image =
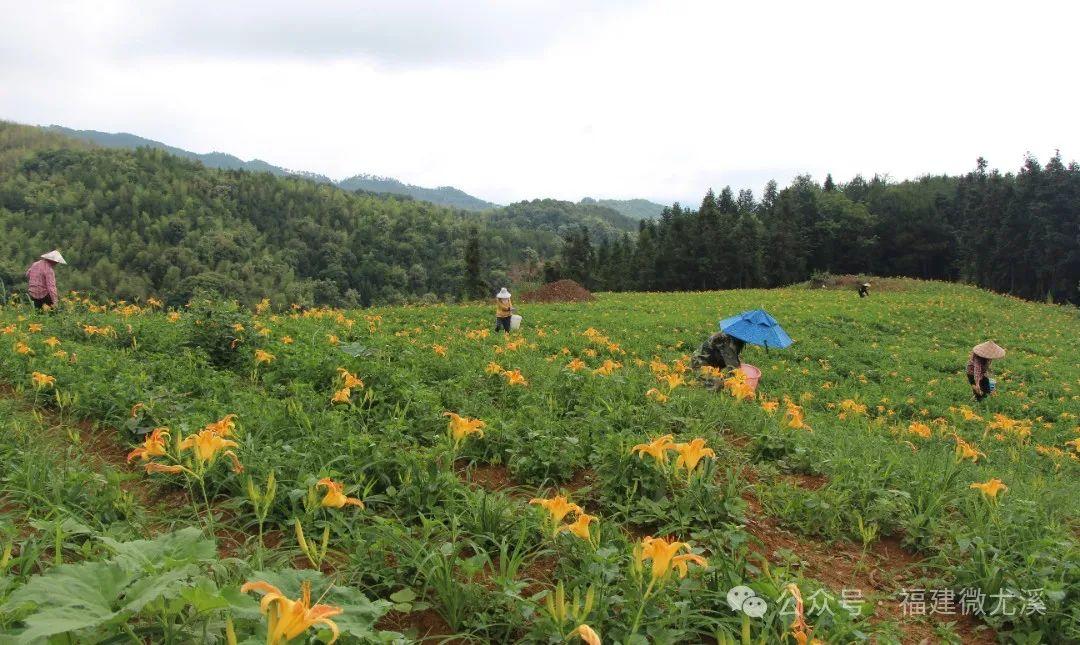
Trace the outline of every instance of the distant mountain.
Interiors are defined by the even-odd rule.
[[[334,184],[348,191],[361,190],[372,193],[385,193],[408,196],[415,199],[466,210],[480,211],[496,208],[497,205],[472,196],[456,188],[447,186],[435,188],[428,188],[406,184],[395,179],[366,174],[354,176],[339,182],[317,173],[285,169],[258,159],[245,161],[233,155],[219,152],[199,154],[129,133],[110,133],[91,130],[76,130],[52,124],[44,129],[60,134],[87,141],[103,147],[133,149],[144,147],[162,150],[170,154],[198,161],[208,168],[265,172],[279,176],[291,176],[304,178],[320,183]]]
[[[659,217],[665,206],[643,199],[616,200],[610,199],[595,199],[586,197],[582,199],[580,203],[586,205],[597,205],[613,209],[634,220],[655,219]]]
[[[252,172],[267,172],[280,176],[301,176],[322,183],[334,183],[330,178],[318,174],[293,171],[275,166],[267,162],[257,159],[245,161],[231,154],[216,152],[199,154],[129,133],[110,133],[91,130],[76,130],[56,125],[51,125],[44,129],[71,137],[91,142],[102,147],[132,149],[143,147],[162,150],[170,154],[198,161],[208,168],[235,170],[244,170]]]
[[[469,210],[479,211],[497,208],[497,205],[472,196],[454,187],[446,186],[435,188],[427,188],[404,183],[392,178],[369,175],[357,175],[337,182],[338,186],[348,191],[363,190],[369,192],[407,195],[419,200],[431,202],[437,204]]]

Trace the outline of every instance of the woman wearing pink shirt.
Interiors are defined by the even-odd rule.
[[[59,300],[53,267],[58,264],[68,264],[57,249],[43,255],[27,269],[26,275],[28,282],[28,293],[36,308],[40,309],[46,306],[55,307]]]

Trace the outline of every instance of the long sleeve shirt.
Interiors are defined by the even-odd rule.
[[[496,307],[496,317],[501,318],[507,318],[512,316],[512,306],[511,302],[508,298],[505,303],[501,300],[497,300]]]
[[[983,378],[987,376],[989,372],[990,360],[979,357],[972,353],[966,368],[966,372],[973,377],[975,383],[980,383]]]
[[[54,305],[59,303],[54,271],[50,263],[40,258],[28,268],[26,275],[28,282],[28,294],[35,299],[51,298]]]

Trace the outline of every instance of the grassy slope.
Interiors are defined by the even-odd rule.
[[[631,535],[672,532],[689,537],[676,520],[623,513],[611,505],[605,473],[622,462],[608,454],[663,432],[705,437],[718,451],[718,461],[751,501],[750,534],[756,522],[787,529],[802,540],[859,539],[858,519],[899,540],[927,566],[922,583],[960,588],[988,584],[985,544],[993,544],[993,565],[1003,569],[1006,583],[1075,592],[1076,574],[1061,563],[1076,554],[1075,532],[1080,490],[1075,461],[1036,453],[1036,444],[1069,450],[1064,442],[1077,438],[1080,353],[1069,340],[1080,335],[1076,312],[1002,297],[955,285],[903,281],[862,301],[853,292],[798,289],[687,294],[604,294],[594,305],[534,305],[524,308],[531,348],[496,351],[493,340],[469,341],[456,330],[487,328],[489,307],[442,307],[349,312],[357,323],[351,331],[330,318],[279,320],[270,339],[247,337],[244,353],[260,345],[278,356],[252,383],[249,366],[218,370],[177,352],[183,324],[170,325],[154,314],[129,319],[140,348],[132,351],[120,316],[72,313],[46,323],[80,359],[78,368],[5,354],[1,379],[22,385],[31,366],[57,374],[59,390],[80,393],[75,412],[121,426],[134,403],[152,400],[152,423],[200,425],[227,412],[238,412],[247,432],[240,458],[257,477],[275,468],[284,486],[302,488],[306,476],[335,473],[347,479],[369,477],[375,481],[371,512],[408,518],[423,503],[394,497],[380,480],[384,472],[411,472],[395,453],[415,452],[421,461],[431,459],[446,408],[490,421],[484,441],[470,440],[465,455],[535,494],[554,479],[576,489],[584,472],[592,485],[577,497],[608,524],[620,524]],[[798,342],[784,353],[748,349],[743,359],[762,368],[761,393],[774,400],[787,396],[803,403],[812,432],[783,429],[779,416],[699,388],[678,388],[663,407],[643,397],[657,381],[633,359],[673,361],[691,350],[726,315],[763,305]],[[962,371],[970,346],[989,336],[1011,351],[996,365],[1001,393],[974,410],[984,421],[964,421],[957,407],[971,402]],[[558,350],[565,345],[595,368],[607,354],[589,357],[590,344],[577,335],[589,327],[599,329],[628,353],[615,355],[625,366],[612,377],[570,375]],[[328,408],[335,367],[343,362],[369,382],[357,409]],[[986,429],[995,412],[1033,422],[1032,435],[1025,443]],[[379,350],[376,358],[349,361],[325,344],[325,335],[333,332]],[[527,389],[509,390],[482,371],[489,360],[520,369],[531,381]],[[984,504],[968,484],[998,477],[1010,487],[999,506]],[[71,319],[113,324],[122,334],[116,341],[85,340]],[[952,432],[957,432],[987,454],[979,464],[954,464]],[[928,440],[907,433],[910,421],[945,420]],[[816,577],[778,554],[766,553],[786,576]],[[583,562],[567,556],[554,575],[573,580]],[[240,481],[222,472],[217,484],[225,494],[240,495]],[[371,586],[375,596],[409,582],[387,577]],[[841,412],[846,398],[868,405],[868,416]],[[1048,633],[1062,638],[1063,608],[1057,605]],[[822,636],[851,637],[842,625],[823,623]],[[730,557],[738,570],[741,555],[712,552],[714,568]],[[25,328],[18,311],[3,311],[0,320]],[[376,575],[354,563],[344,568],[354,577]],[[444,494],[430,493],[442,511],[453,505]],[[363,315],[383,316],[369,334]],[[448,347],[446,359],[432,353],[433,343]],[[605,533],[605,541],[618,545],[626,535]],[[279,521],[288,526],[289,509],[278,508]],[[887,590],[875,595],[883,608],[889,603]],[[699,528],[704,519],[693,516],[686,527]],[[296,338],[295,344],[281,344],[284,333]],[[893,619],[884,609],[876,618]]]

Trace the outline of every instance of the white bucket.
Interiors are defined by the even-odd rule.
[[[510,321],[510,326],[511,330],[516,330],[520,328],[522,321],[522,317],[516,314],[511,316]]]

